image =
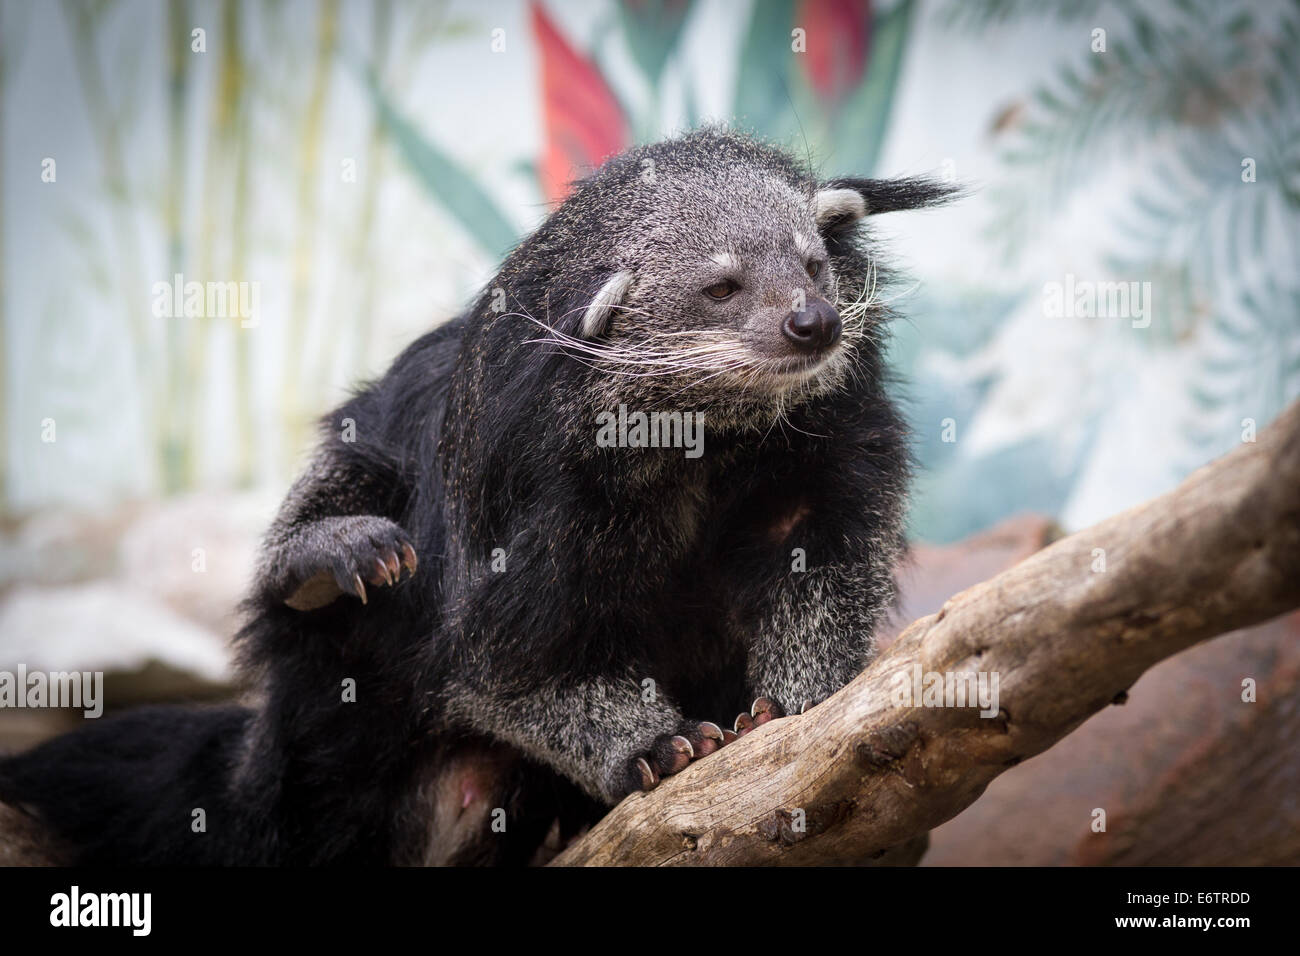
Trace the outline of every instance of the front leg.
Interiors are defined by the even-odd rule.
[[[524,533],[500,534],[513,543],[502,572],[481,561],[465,560],[464,592],[448,596],[441,635],[432,643],[433,652],[445,658],[436,668],[452,676],[446,694],[447,721],[509,743],[537,762],[568,778],[596,799],[612,804],[634,791],[645,790],[719,748],[727,739],[719,726],[682,711],[669,693],[671,665],[651,665],[652,653],[663,638],[636,621],[638,609],[651,607],[657,592],[638,592],[643,575],[631,556],[627,570],[614,565],[612,548],[598,573],[584,572],[592,559],[588,550],[603,532],[569,525],[551,531],[539,522]],[[452,529],[451,540],[471,540],[471,534]],[[621,592],[609,585],[620,581],[629,583]]]
[[[326,429],[325,438],[307,470],[295,482],[267,532],[257,568],[255,595],[267,605],[283,603],[296,610],[304,611],[324,607],[346,593],[365,604],[368,587],[389,587],[416,573],[417,553],[404,529],[384,514],[397,514],[410,491],[396,470],[383,468],[383,453],[360,442],[343,442]],[[363,416],[353,402],[334,414]]]
[[[737,720],[736,732],[744,732],[772,718],[797,714],[829,697],[859,674],[875,656],[874,632],[893,606],[895,595],[894,571],[903,547],[900,519],[861,506],[861,496],[844,494],[829,498],[786,502],[788,512],[778,509],[774,524],[760,527],[738,562],[731,600],[731,619],[747,651],[746,678],[753,706]]]
[[[269,543],[263,558],[259,581],[263,592],[297,610],[310,610],[327,605],[343,594],[351,594],[364,604],[367,600],[366,583],[373,587],[392,586],[403,580],[403,573],[414,575],[417,565],[416,552],[402,528],[388,519],[371,515],[329,516],[301,523],[284,531]]]
[[[461,682],[450,690],[450,716],[519,748],[529,756],[568,777],[594,797],[613,804],[631,792],[652,789],[662,778],[680,772],[693,761],[714,751],[724,743],[724,733],[715,723],[685,719],[672,703],[659,695],[646,699],[636,678],[630,673],[620,676],[558,674],[548,683],[508,681],[500,669],[480,672],[479,680]]]
[[[830,696],[860,673],[875,656],[874,631],[891,607],[894,595],[891,562],[838,563],[791,572],[773,587],[770,600],[754,627],[747,664],[747,681],[755,698],[770,698],[784,714],[796,714]]]

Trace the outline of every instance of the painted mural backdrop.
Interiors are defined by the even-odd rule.
[[[1000,0],[936,3],[861,0],[422,3],[287,0],[22,3],[0,4],[3,215],[3,502],[9,515],[214,489],[282,488],[301,459],[313,422],[357,378],[377,373],[407,340],[457,310],[574,179],[623,147],[705,122],[731,121],[796,149],[828,174],[934,172],[969,184],[972,200],[899,229],[910,279],[892,292],[907,315],[891,346],[923,471],[911,524],[919,536],[946,542],[1027,508],[1083,524],[1162,489],[1264,425],[1300,390],[1300,14],[1296,3],[1130,2],[1043,5]],[[186,314],[189,282],[234,284],[237,295],[212,313]]]

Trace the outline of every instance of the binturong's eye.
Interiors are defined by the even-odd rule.
[[[716,300],[720,300],[727,299],[741,288],[733,280],[724,280],[708,287],[703,290],[706,295]]]
[[[814,279],[818,277],[822,270],[822,263],[819,261],[813,260],[806,263],[806,271],[809,277]]]

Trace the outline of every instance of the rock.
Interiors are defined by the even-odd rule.
[[[268,492],[236,495],[201,493],[153,503],[130,503],[107,513],[51,511],[8,520],[0,545],[0,670],[12,670],[21,662],[31,671],[103,671],[106,709],[143,703],[228,697],[233,693],[229,641],[238,627],[237,608],[250,580],[258,537],[273,513],[279,496]],[[56,711],[12,711],[0,709],[0,748],[17,749],[69,728],[66,715]]]

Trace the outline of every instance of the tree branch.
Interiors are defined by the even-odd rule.
[[[806,715],[771,722],[667,780],[654,791],[628,797],[551,865],[794,865],[905,861],[914,857],[918,839],[971,804],[1000,772],[1046,749],[1124,693],[1151,665],[1207,638],[1258,623],[1300,606],[1300,402],[1295,402],[1253,443],[1248,443],[1200,470],[1171,492],[1055,543],[1007,571],[950,599],[938,613],[916,621],[862,675]],[[996,677],[1000,708],[995,718],[980,718],[978,707],[898,705],[900,681],[911,687],[915,667],[922,673],[979,672]]]

